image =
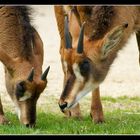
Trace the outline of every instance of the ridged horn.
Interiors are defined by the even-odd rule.
[[[50,68],[50,66],[48,66],[48,67],[42,75],[41,78],[41,80],[46,81],[46,78]]]
[[[84,34],[84,29],[85,21],[82,25],[81,30],[80,28],[80,33],[78,43],[77,49],[77,53],[81,54],[82,52],[83,54],[83,46],[84,48],[83,44]]]
[[[72,41],[69,30],[68,21],[68,16],[65,16],[64,28],[64,32],[65,38],[66,49],[72,48]]]
[[[33,80],[34,72],[34,68],[32,68],[30,73],[27,79],[28,81],[32,82]]]

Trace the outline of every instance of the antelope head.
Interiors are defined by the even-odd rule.
[[[49,71],[50,67],[48,67],[42,74],[43,54],[43,44],[41,39],[36,30],[34,33],[34,47],[33,47],[31,55],[29,59],[23,58],[20,54],[18,57],[14,58],[9,55],[8,54],[4,49],[0,48],[0,59],[4,65],[5,67],[6,87],[9,94],[16,107],[17,111],[18,119],[19,117],[20,122],[28,127],[34,127],[36,122],[36,106],[38,98],[45,88],[47,84],[47,75]]]
[[[95,41],[89,41],[84,33],[84,27],[85,23],[83,23],[81,28],[80,29],[79,37],[77,45],[77,47],[72,47],[72,38],[69,31],[68,18],[66,15],[64,24],[65,26],[65,41],[66,47],[64,50],[63,54],[62,61],[64,72],[66,79],[64,84],[64,88],[61,95],[59,102],[59,106],[62,112],[66,113],[65,112],[75,106],[81,98],[91,91],[94,91],[105,78],[106,76],[113,59],[112,55],[114,56],[116,53],[118,43],[121,41],[125,28],[129,25],[126,23],[121,25],[114,28],[108,33],[105,35],[103,39]]]
[[[17,110],[17,114],[19,119],[21,123],[26,125],[28,127],[33,127],[35,126],[36,118],[36,107],[37,101],[40,95],[43,91],[45,88],[47,84],[47,75],[49,71],[50,67],[51,66],[49,66],[42,75],[41,75],[39,79],[36,79],[35,76],[35,71],[33,67],[25,80],[21,80],[15,83],[14,86],[14,93],[16,98],[14,98],[12,97],[14,102],[15,102]]]

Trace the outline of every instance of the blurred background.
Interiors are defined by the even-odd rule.
[[[43,72],[50,64],[50,70],[48,76],[48,84],[46,88],[42,94],[39,100],[40,104],[43,104],[43,101],[48,100],[50,95],[56,96],[59,99],[62,90],[63,84],[63,74],[61,66],[60,56],[59,51],[60,41],[60,37],[58,31],[54,13],[53,5],[38,5],[34,6],[30,5],[33,9],[32,20],[33,18],[32,23],[35,27],[39,33],[43,41],[44,45],[44,57]],[[130,39],[124,48],[124,49],[119,52],[118,56],[115,61],[111,67],[110,71],[104,82],[101,85],[101,96],[110,96],[114,97],[123,96],[140,96],[140,72],[139,61],[138,54],[139,56],[135,35],[132,35]],[[5,86],[4,70],[3,67],[2,63],[0,63],[0,89],[1,99],[4,105],[5,104],[13,104],[7,93]],[[87,96],[91,96],[90,92]]]

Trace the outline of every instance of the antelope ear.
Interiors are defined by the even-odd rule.
[[[128,27],[128,23],[125,23],[121,25],[116,27],[113,29],[105,36],[103,46],[102,44],[101,52],[101,56],[102,54],[101,58],[106,58],[108,56],[109,52],[110,52],[116,48],[118,44],[121,40],[124,33],[124,30]]]

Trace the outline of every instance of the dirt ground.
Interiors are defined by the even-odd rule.
[[[53,9],[53,5],[37,5],[35,6],[30,6],[34,8],[33,19],[33,25],[35,26],[39,33],[43,41],[44,45],[44,59],[43,70],[44,70],[50,65],[51,69],[48,75],[48,83],[47,87],[44,91],[41,96],[40,102],[42,102],[42,99],[46,98],[46,100],[47,100],[46,96],[53,95],[59,97],[61,93],[62,89],[63,81],[63,74],[61,66],[60,57],[59,52],[60,40],[57,27]],[[120,51],[118,56],[112,66],[108,75],[105,80],[101,85],[101,96],[110,96],[115,97],[127,95],[125,96],[140,96],[140,71],[138,59],[138,51],[135,34],[134,36],[133,34],[132,36],[123,50]],[[11,103],[11,101],[7,93],[6,92],[3,66],[4,65],[0,64],[0,91],[2,98],[1,96],[2,101],[7,101],[5,102]],[[86,95],[90,97],[90,94]]]

